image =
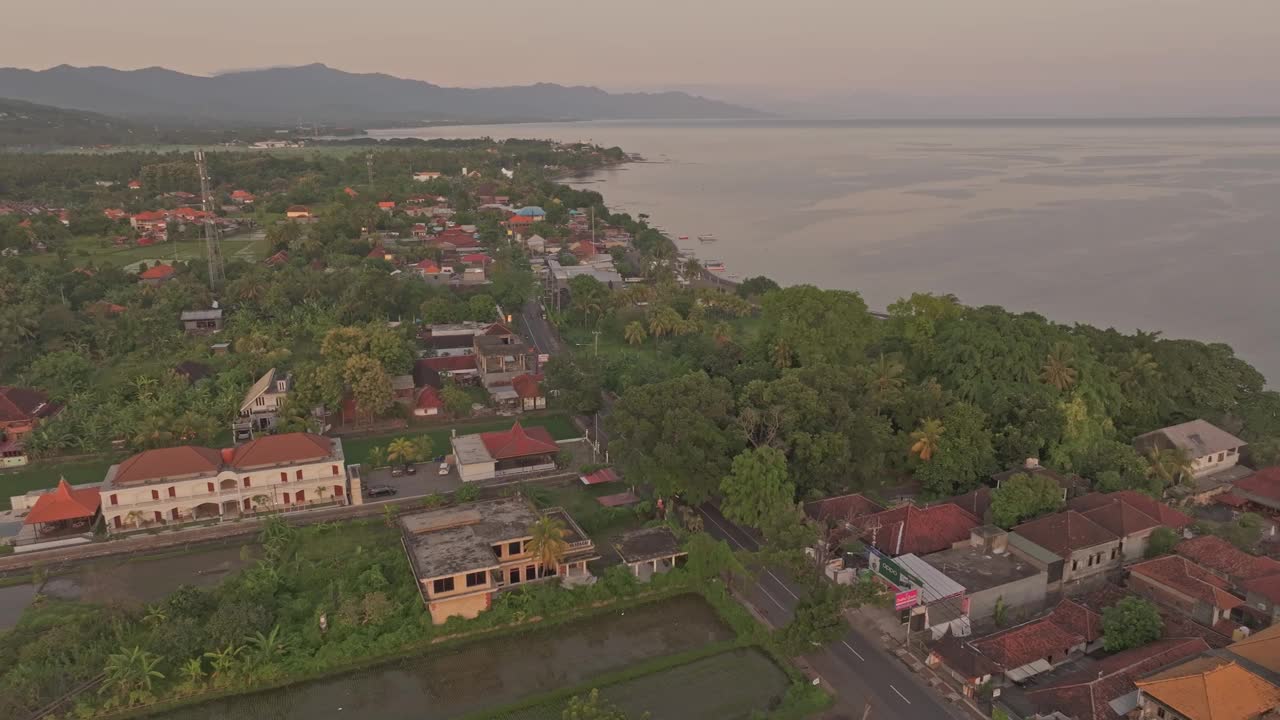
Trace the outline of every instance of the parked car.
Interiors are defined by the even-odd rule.
[[[388,496],[392,496],[397,493],[397,489],[393,487],[385,485],[377,485],[375,486],[370,486],[366,493],[367,497],[374,498]]]
[[[405,473],[404,466],[400,465],[393,465],[391,468],[391,477],[402,477]]]
[[[411,475],[416,474],[416,465],[412,464],[407,464],[404,469],[406,474]]]
[[[449,474],[450,468],[449,464],[446,462],[442,462],[439,467],[438,471],[438,475],[444,476]]]

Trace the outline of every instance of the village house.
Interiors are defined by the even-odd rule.
[[[415,181],[422,182],[426,182],[444,177],[441,172],[429,171],[416,171],[411,175]]]
[[[413,414],[418,417],[433,417],[439,415],[443,411],[444,403],[439,391],[431,385],[426,385],[417,391],[417,396],[414,403]]]
[[[306,206],[298,205],[289,206],[286,211],[286,218],[291,219],[311,219],[313,216],[310,210]]]
[[[682,566],[687,559],[688,553],[682,549],[679,540],[666,525],[625,532],[614,545],[621,561],[640,582],[646,582],[654,575],[668,572],[672,569]]]
[[[1170,555],[1135,564],[1129,568],[1128,586],[1132,591],[1167,607],[1171,607],[1200,623],[1228,636],[1233,634],[1237,626],[1230,618],[1232,612],[1244,604],[1244,600],[1228,592],[1229,582],[1181,556]]]
[[[139,282],[152,287],[159,286],[172,279],[176,276],[176,270],[172,265],[166,264],[158,264],[142,271],[138,274]]]
[[[806,516],[825,527],[825,549],[828,554],[838,552],[842,545],[851,538],[856,540],[862,535],[862,519],[886,509],[882,506],[859,493],[854,493],[841,496],[831,497],[806,503],[803,508]]]
[[[231,192],[230,197],[233,204],[238,205],[249,205],[254,203],[256,199],[254,195],[246,190],[238,189]]]
[[[970,645],[996,668],[1000,674],[992,679],[1004,682],[1020,683],[1034,676],[1048,672],[1053,668],[1084,653],[1088,640],[1068,625],[1060,622],[1061,617],[1055,612],[1044,617],[971,641]]]
[[[948,549],[955,543],[969,540],[971,531],[979,525],[979,520],[955,505],[939,505],[923,508],[908,503],[898,507],[868,515],[859,521],[862,541],[870,547],[890,557],[907,554],[924,555]]]
[[[1199,419],[1147,433],[1136,437],[1133,444],[1138,453],[1145,454],[1152,450],[1177,449],[1183,451],[1191,463],[1192,489],[1174,488],[1177,493],[1187,494],[1194,503],[1201,504],[1211,501],[1213,497],[1230,489],[1232,483],[1248,476],[1253,470],[1239,464],[1241,449],[1247,444],[1233,435],[1203,420]]]
[[[461,354],[459,355],[444,355],[435,357],[421,358],[416,361],[413,374],[415,387],[433,386],[437,389],[443,389],[444,379],[452,379],[461,384],[474,384],[477,376],[476,357],[471,354]]]
[[[152,235],[163,239],[167,234],[168,215],[162,211],[144,211],[130,217],[130,226],[141,235]]]
[[[25,439],[43,421],[55,415],[62,408],[58,404],[51,402],[45,393],[35,389],[10,386],[0,386],[0,469],[19,467],[28,464],[28,457],[25,447]]]
[[[1138,691],[1138,717],[1144,720],[1254,720],[1271,716],[1280,710],[1280,688],[1246,668],[1237,661],[1215,656],[1200,656],[1136,681]]]
[[[237,440],[247,439],[258,433],[268,432],[275,429],[279,412],[292,386],[292,374],[272,368],[256,381],[246,394],[243,400],[236,420],[232,426]]]
[[[1200,638],[1173,638],[1160,640],[1106,657],[1090,667],[1027,690],[1024,696],[1034,710],[1044,713],[1060,712],[1067,717],[1077,720],[1118,720],[1138,707],[1138,690],[1134,680],[1207,651],[1211,648]]]
[[[545,428],[537,427],[525,428],[517,421],[509,431],[491,432],[451,437],[450,443],[461,480],[467,482],[504,478],[554,470],[556,457],[560,449]]]
[[[1046,549],[1061,561],[1060,576],[1057,568],[1050,566],[1048,579],[1051,589],[1118,567],[1122,564],[1121,538],[1075,510],[1067,510],[1023,523],[1013,528],[1013,532],[1040,547]]]
[[[88,542],[100,515],[101,498],[99,488],[73,487],[62,477],[55,488],[40,493],[28,507],[23,522],[23,526],[15,540],[15,550],[21,552],[23,546],[46,542],[70,545],[75,537],[80,542]],[[14,504],[15,511],[22,508],[23,504]]]
[[[502,385],[509,386],[516,376],[535,370],[536,358],[529,352],[522,339],[508,328],[499,324],[494,324],[474,336],[473,349],[477,369],[482,382],[487,387]]]
[[[1233,587],[1238,587],[1246,582],[1273,575],[1280,574],[1280,562],[1268,557],[1257,556],[1241,551],[1225,539],[1212,535],[1202,535],[1179,543],[1173,548],[1176,554],[1188,559],[1218,576],[1229,581]]]
[[[183,324],[185,332],[190,335],[200,335],[220,332],[223,328],[223,310],[217,307],[215,302],[215,307],[207,309],[186,311],[182,312],[180,318]]]
[[[427,606],[434,624],[442,624],[451,617],[474,618],[492,605],[494,595],[499,591],[528,583],[557,579],[572,584],[592,581],[586,564],[598,558],[593,542],[562,508],[550,508],[540,512],[524,496],[517,496],[404,515],[399,520],[406,552],[424,602]],[[554,566],[544,566],[542,560],[531,552],[532,528],[543,517],[554,518],[564,527],[565,553]]]
[[[542,386],[543,374],[537,374],[527,373],[518,376],[512,380],[511,385],[518,398],[520,411],[527,411],[546,409],[546,399]]]
[[[1280,516],[1280,467],[1269,467],[1257,471],[1248,477],[1234,481],[1229,494],[1240,500],[1237,506],[1244,510],[1251,509],[1263,515],[1273,517]]]
[[[1047,570],[1037,566],[1009,551],[1007,531],[988,525],[972,528],[968,542],[956,543],[952,548],[923,556],[921,560],[964,589],[963,604],[965,615],[971,623],[980,623],[992,618],[998,606],[1011,609],[1042,607],[1047,591]]]
[[[299,509],[318,505],[347,504],[347,478],[341,440],[307,433],[291,433],[261,437],[239,446],[220,450],[193,445],[143,451],[110,468],[101,486],[102,512],[110,530],[134,529],[154,525],[233,517],[258,512]]]
[[[1068,508],[1079,512],[1087,518],[1120,538],[1124,563],[1142,559],[1145,555],[1150,535],[1158,527],[1167,527],[1181,534],[1195,522],[1191,517],[1136,491],[1126,490],[1109,493],[1091,493],[1076,498],[1068,502]]]

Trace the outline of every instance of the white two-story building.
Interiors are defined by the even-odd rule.
[[[144,451],[110,467],[101,487],[101,511],[109,531],[241,516],[254,513],[298,509],[320,505],[347,505],[350,493],[341,440],[308,433],[267,435],[236,447],[219,450],[194,445]]]

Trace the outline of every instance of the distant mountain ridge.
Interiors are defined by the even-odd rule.
[[[67,145],[119,144],[131,140],[138,128],[128,121],[82,110],[71,110],[0,97],[0,147],[25,146],[37,147]]]
[[[756,117],[762,112],[681,92],[641,93],[609,93],[598,88],[550,84],[472,89],[445,87],[379,73],[356,75],[320,64],[231,72],[206,78],[157,67],[128,71],[109,68],[60,66],[38,71],[16,68],[0,68],[0,96],[140,120],[187,123],[254,124],[321,123],[367,127],[425,122],[496,122],[583,119],[695,119]]]

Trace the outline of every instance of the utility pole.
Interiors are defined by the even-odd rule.
[[[593,331],[594,339],[594,351],[593,355],[598,358],[598,342],[601,331],[597,330]]]
[[[225,273],[218,232],[214,219],[214,206],[210,186],[206,158],[203,150],[196,150],[195,156],[201,189],[202,207],[205,214],[204,221],[204,234],[206,242],[209,282],[211,291],[216,293],[225,281]]]
[[[373,180],[374,176],[373,171],[373,153],[371,152],[366,155],[367,178],[369,190],[372,191],[373,187]]]

